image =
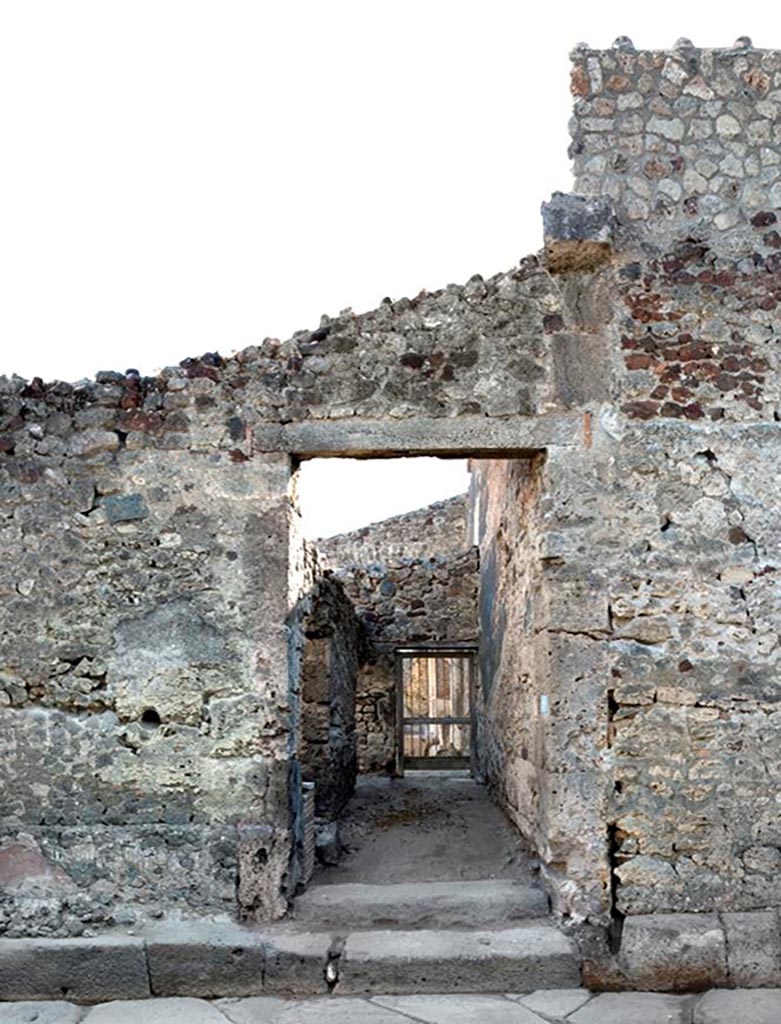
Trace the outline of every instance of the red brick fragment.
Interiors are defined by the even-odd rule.
[[[590,84],[588,76],[584,67],[580,65],[576,65],[572,68],[571,75],[570,90],[572,94],[577,97],[582,97],[587,95],[590,90]]]
[[[621,407],[623,412],[632,418],[647,420],[657,415],[659,410],[658,403],[650,401],[635,401],[626,404]]]
[[[625,357],[625,364],[628,370],[633,370],[648,369],[656,362],[655,358],[651,355],[643,353],[634,353]]]

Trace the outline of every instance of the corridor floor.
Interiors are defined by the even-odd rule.
[[[408,772],[402,779],[383,776],[359,776],[355,794],[341,817],[341,836],[347,850],[339,865],[318,870],[312,884],[351,883],[380,884],[453,880],[512,879],[531,882],[535,877],[534,864],[520,835],[492,801],[485,787],[477,783],[467,772]]]

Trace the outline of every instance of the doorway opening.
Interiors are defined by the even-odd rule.
[[[298,700],[300,779],[315,783],[315,831],[324,837],[315,881],[379,883],[390,871],[390,849],[408,853],[403,869],[422,879],[531,877],[527,838],[536,765],[537,689],[549,690],[537,667],[544,664],[535,627],[540,607],[539,559],[534,558],[539,528],[539,481],[545,453],[501,452],[494,459],[476,451],[456,488],[418,500],[395,471],[453,465],[454,457],[417,456],[355,459],[344,456],[301,460],[293,494],[303,498],[304,526],[308,509],[328,501],[353,513],[365,494],[387,483],[396,506],[388,516],[358,519],[325,537],[318,530],[302,529],[301,554],[290,561],[304,567],[305,618],[301,619],[293,661],[294,700]],[[307,471],[312,467],[322,474],[320,490],[307,496]],[[484,837],[503,836],[487,850]],[[442,858],[442,843],[453,855]],[[298,693],[294,673],[300,664]],[[457,459],[465,469],[465,451]],[[409,500],[399,507],[402,492]]]
[[[442,771],[471,769],[475,741],[474,687],[475,647],[444,648],[397,649],[396,657],[398,743],[397,773],[400,777],[408,770]]]

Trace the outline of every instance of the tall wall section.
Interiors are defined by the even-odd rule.
[[[610,53],[582,50],[573,53],[573,152],[578,190],[609,195],[616,212],[618,245],[611,305],[612,406],[602,411],[602,428],[611,463],[604,504],[613,544],[599,562],[608,595],[611,630],[606,750],[612,783],[607,790],[609,838],[617,908],[624,913],[682,910],[743,909],[781,904],[776,864],[781,846],[775,811],[781,792],[779,769],[779,511],[777,473],[781,387],[778,306],[781,294],[778,222],[781,212],[781,52],[755,50],[741,39],[732,50],[699,50],[684,41],[671,52],[636,52],[624,41]]]
[[[260,864],[287,866],[288,698],[285,625],[289,518],[287,503],[288,458],[271,455],[238,465],[217,449],[182,450],[182,433],[156,432],[157,448],[129,444],[131,415],[117,407],[124,390],[116,383],[92,384],[86,394],[61,384],[49,389],[5,382],[2,397],[8,432],[0,473],[3,491],[0,684],[2,751],[0,869],[3,885],[2,920],[9,933],[79,934],[86,927],[138,921],[158,907],[191,914],[252,915],[260,902],[270,914],[282,912],[279,876],[268,890]]]

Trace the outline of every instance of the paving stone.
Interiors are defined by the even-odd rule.
[[[512,929],[470,932],[456,931],[381,931],[358,933],[349,936],[339,965],[340,993],[403,994],[425,992],[487,992],[573,986],[580,981],[579,960],[569,939],[549,925],[528,925]]]
[[[235,998],[221,999],[214,1004],[223,1014],[227,1019],[235,1024],[277,1024],[285,1007],[290,1005],[288,1001],[275,997],[252,997],[243,999]]]
[[[646,992],[603,993],[592,999],[584,1006],[573,1013],[566,1021],[576,1024],[688,1024],[692,997]]]
[[[585,1004],[593,995],[589,990],[581,988],[575,989],[559,989],[539,990],[527,995],[512,995],[508,997],[516,999],[534,1012],[543,1014],[548,1017],[565,1017]]]
[[[38,1001],[34,1002],[19,1002],[4,1004],[0,1003],[0,1024],[78,1024],[86,1012],[84,1008],[67,1002],[59,1001]]]
[[[296,1001],[283,1001],[270,998],[259,998],[240,1000],[233,1003],[225,1001],[218,1004],[223,1013],[232,1024],[403,1024],[404,1018],[396,1013],[362,999],[327,998]]]
[[[778,1024],[781,1019],[781,989],[754,989],[752,990],[713,990],[705,994],[698,1002],[694,1009],[693,1024]]]
[[[373,997],[373,1002],[397,1011],[407,1017],[430,1024],[544,1024],[543,1019],[521,1004],[500,996],[474,995],[430,995]]]
[[[83,1003],[101,1002],[111,999],[146,998],[150,992],[144,945],[141,939],[122,936],[103,936],[99,938],[45,939],[0,939],[0,999],[15,1000],[68,997]]]
[[[84,1020],[86,1024],[160,1024],[225,1024],[225,1017],[213,1004],[194,998],[184,997],[182,998],[168,998],[140,1001],[118,1001],[101,1004],[89,1010]]]
[[[237,925],[194,924],[181,923],[150,931],[146,937],[147,954],[152,991],[157,996],[191,996],[205,998],[228,996],[248,996],[262,994],[265,963],[265,949],[263,935]]]

